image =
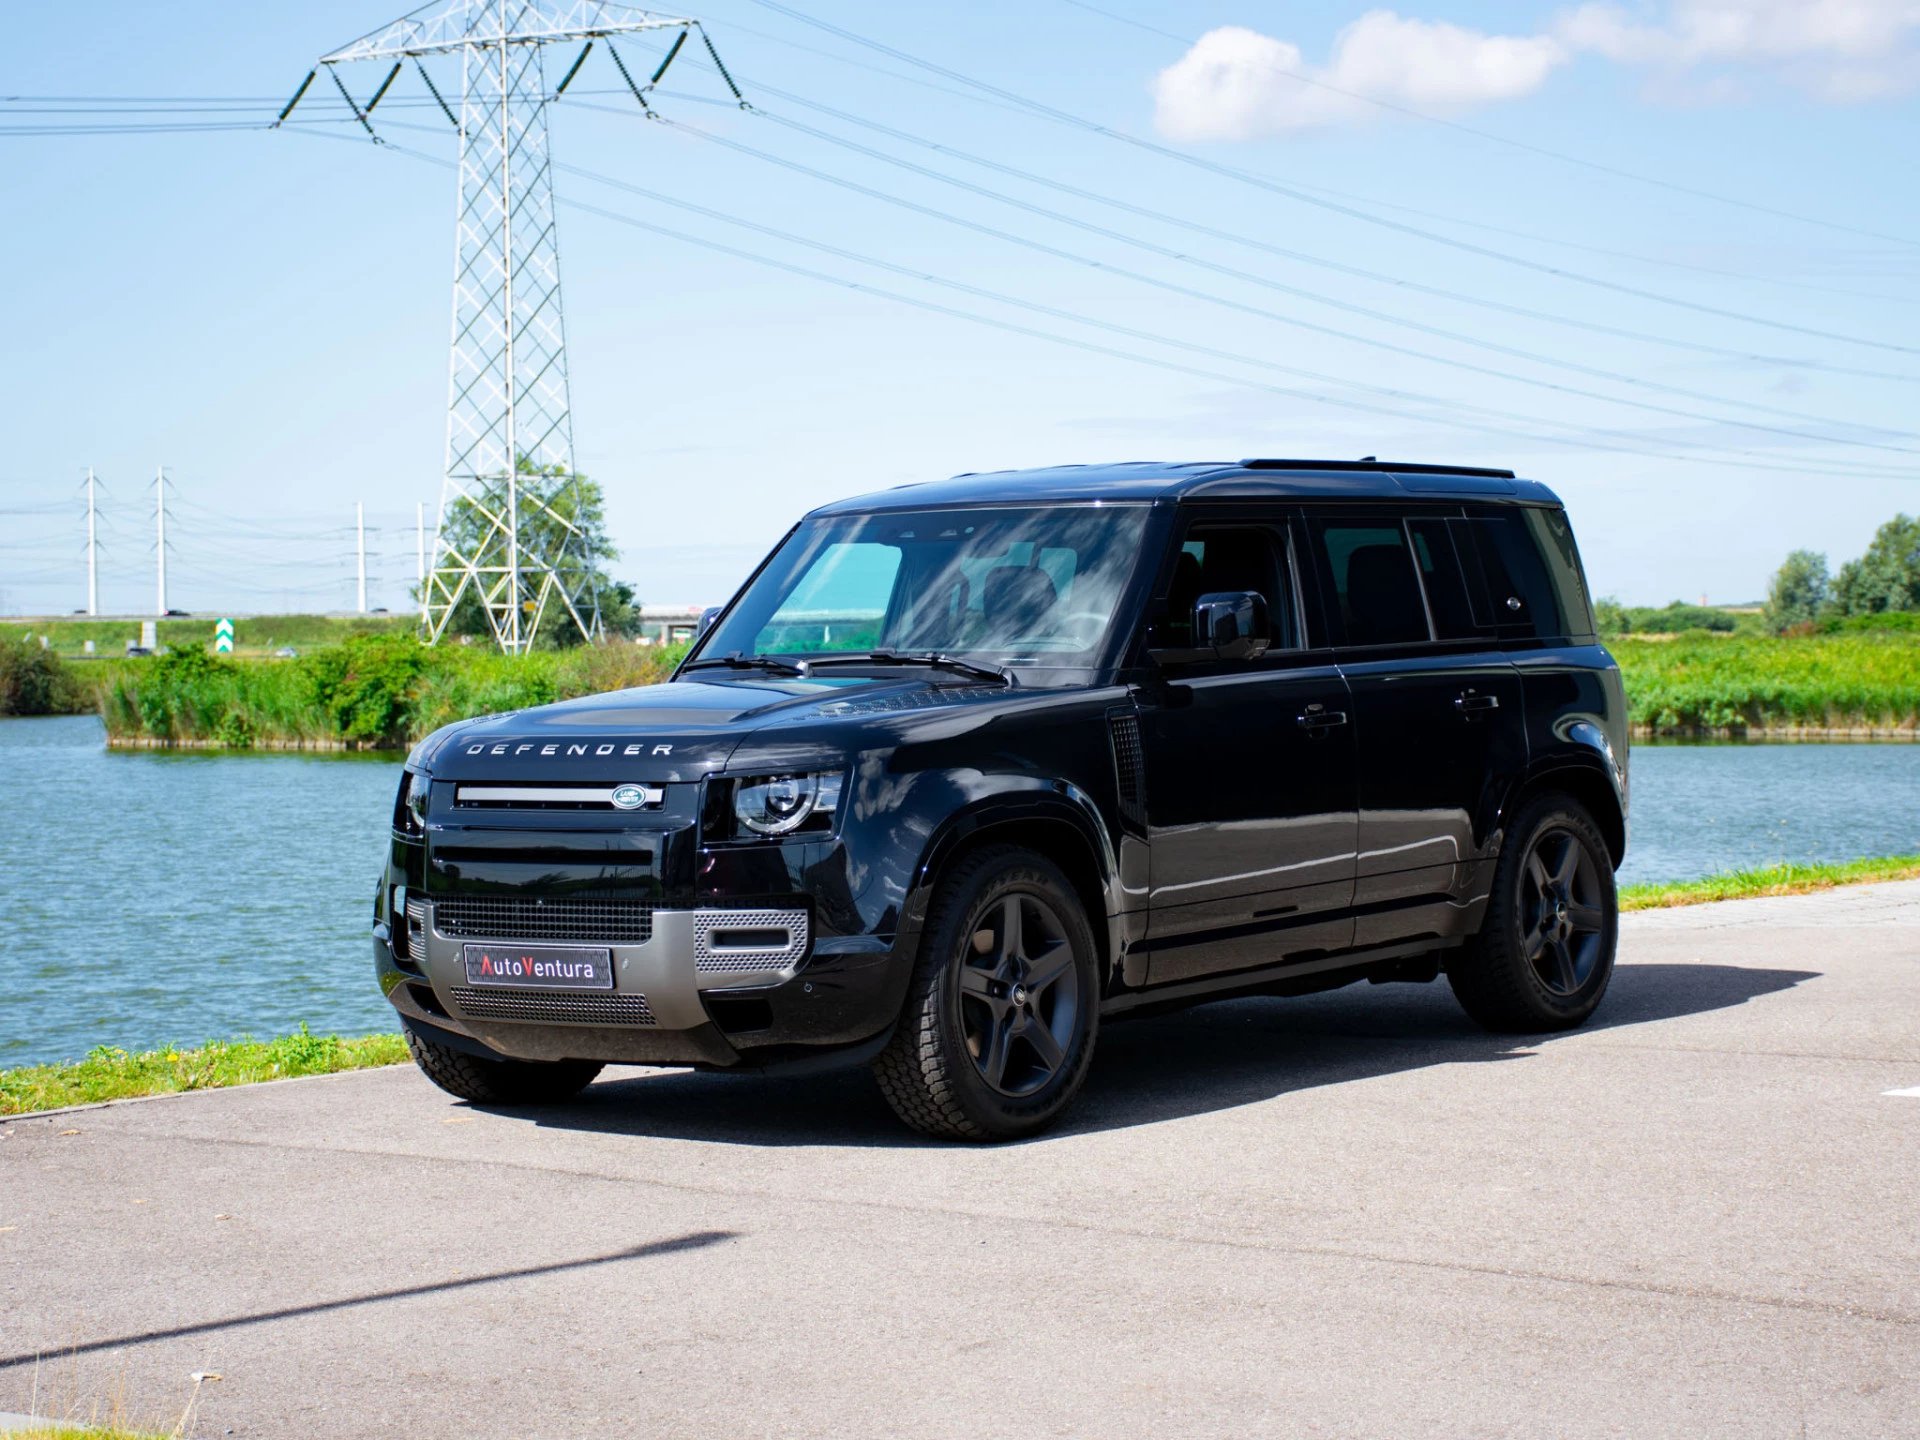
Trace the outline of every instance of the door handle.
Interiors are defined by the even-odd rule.
[[[1346,724],[1349,720],[1346,712],[1325,710],[1318,707],[1312,707],[1296,717],[1296,722],[1301,728],[1313,731]]]
[[[1497,695],[1476,693],[1468,691],[1455,698],[1453,703],[1456,710],[1464,715],[1494,710],[1499,707],[1499,699]]]

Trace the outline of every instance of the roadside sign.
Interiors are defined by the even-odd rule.
[[[232,653],[234,644],[234,626],[231,619],[223,617],[216,622],[214,646],[216,653],[227,654]]]

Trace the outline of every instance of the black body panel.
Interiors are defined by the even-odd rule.
[[[736,1067],[869,1058],[896,1022],[941,869],[972,847],[1001,841],[1041,852],[1067,873],[1099,941],[1104,1007],[1113,1014],[1233,993],[1311,989],[1357,977],[1406,978],[1478,927],[1507,818],[1539,786],[1567,789],[1594,813],[1618,862],[1626,841],[1627,716],[1617,668],[1597,640],[1558,502],[1543,487],[1496,472],[1295,462],[1113,466],[968,477],[830,505],[806,520],[984,506],[1125,507],[1145,516],[1143,548],[1102,644],[1068,665],[1014,652],[981,673],[878,659],[807,670],[803,653],[762,668],[702,666],[699,646],[673,682],[452,725],[415,749],[374,908],[376,972],[405,1019],[490,1054]],[[538,1002],[514,1017],[460,994],[445,957],[474,924],[590,938],[618,921],[618,1006]],[[1167,647],[1184,620],[1197,565],[1210,590],[1259,592],[1276,631],[1265,651],[1228,662]],[[1330,522],[1459,541],[1458,577],[1408,579],[1369,543],[1329,552],[1320,537]],[[759,782],[797,776],[834,804],[784,839],[741,828],[741,793]],[[1545,580],[1519,576],[1475,526],[1531,510],[1553,516]],[[738,973],[707,937],[731,913],[753,933],[802,936],[775,971]],[[1233,545],[1204,540],[1238,528],[1265,530],[1278,557],[1260,585],[1231,583]],[[974,592],[1071,595],[1071,579],[975,584]],[[1397,631],[1382,584],[1405,609],[1423,629]]]

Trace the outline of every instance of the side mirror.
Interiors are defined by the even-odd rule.
[[[1256,591],[1208,593],[1196,599],[1193,615],[1193,634],[1196,647],[1211,651],[1214,658],[1225,660],[1246,660],[1256,658],[1265,653],[1271,642],[1268,608],[1264,597]]]
[[[1192,644],[1191,648],[1153,649],[1148,654],[1160,664],[1192,663],[1213,660],[1239,661],[1259,658],[1271,645],[1271,630],[1267,602],[1257,591],[1205,593],[1194,602],[1191,625]]]
[[[703,636],[710,630],[721,613],[723,606],[706,607],[700,614],[695,639]]]

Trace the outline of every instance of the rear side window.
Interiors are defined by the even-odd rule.
[[[1427,612],[1416,564],[1405,530],[1397,519],[1390,522],[1311,519],[1308,526],[1332,587],[1346,643],[1358,646],[1424,642],[1430,639]]]
[[[1508,635],[1556,638],[1568,633],[1567,619],[1540,546],[1527,522],[1528,512],[1518,507],[1474,515],[1465,526],[1474,539],[1485,584],[1481,622]]]

